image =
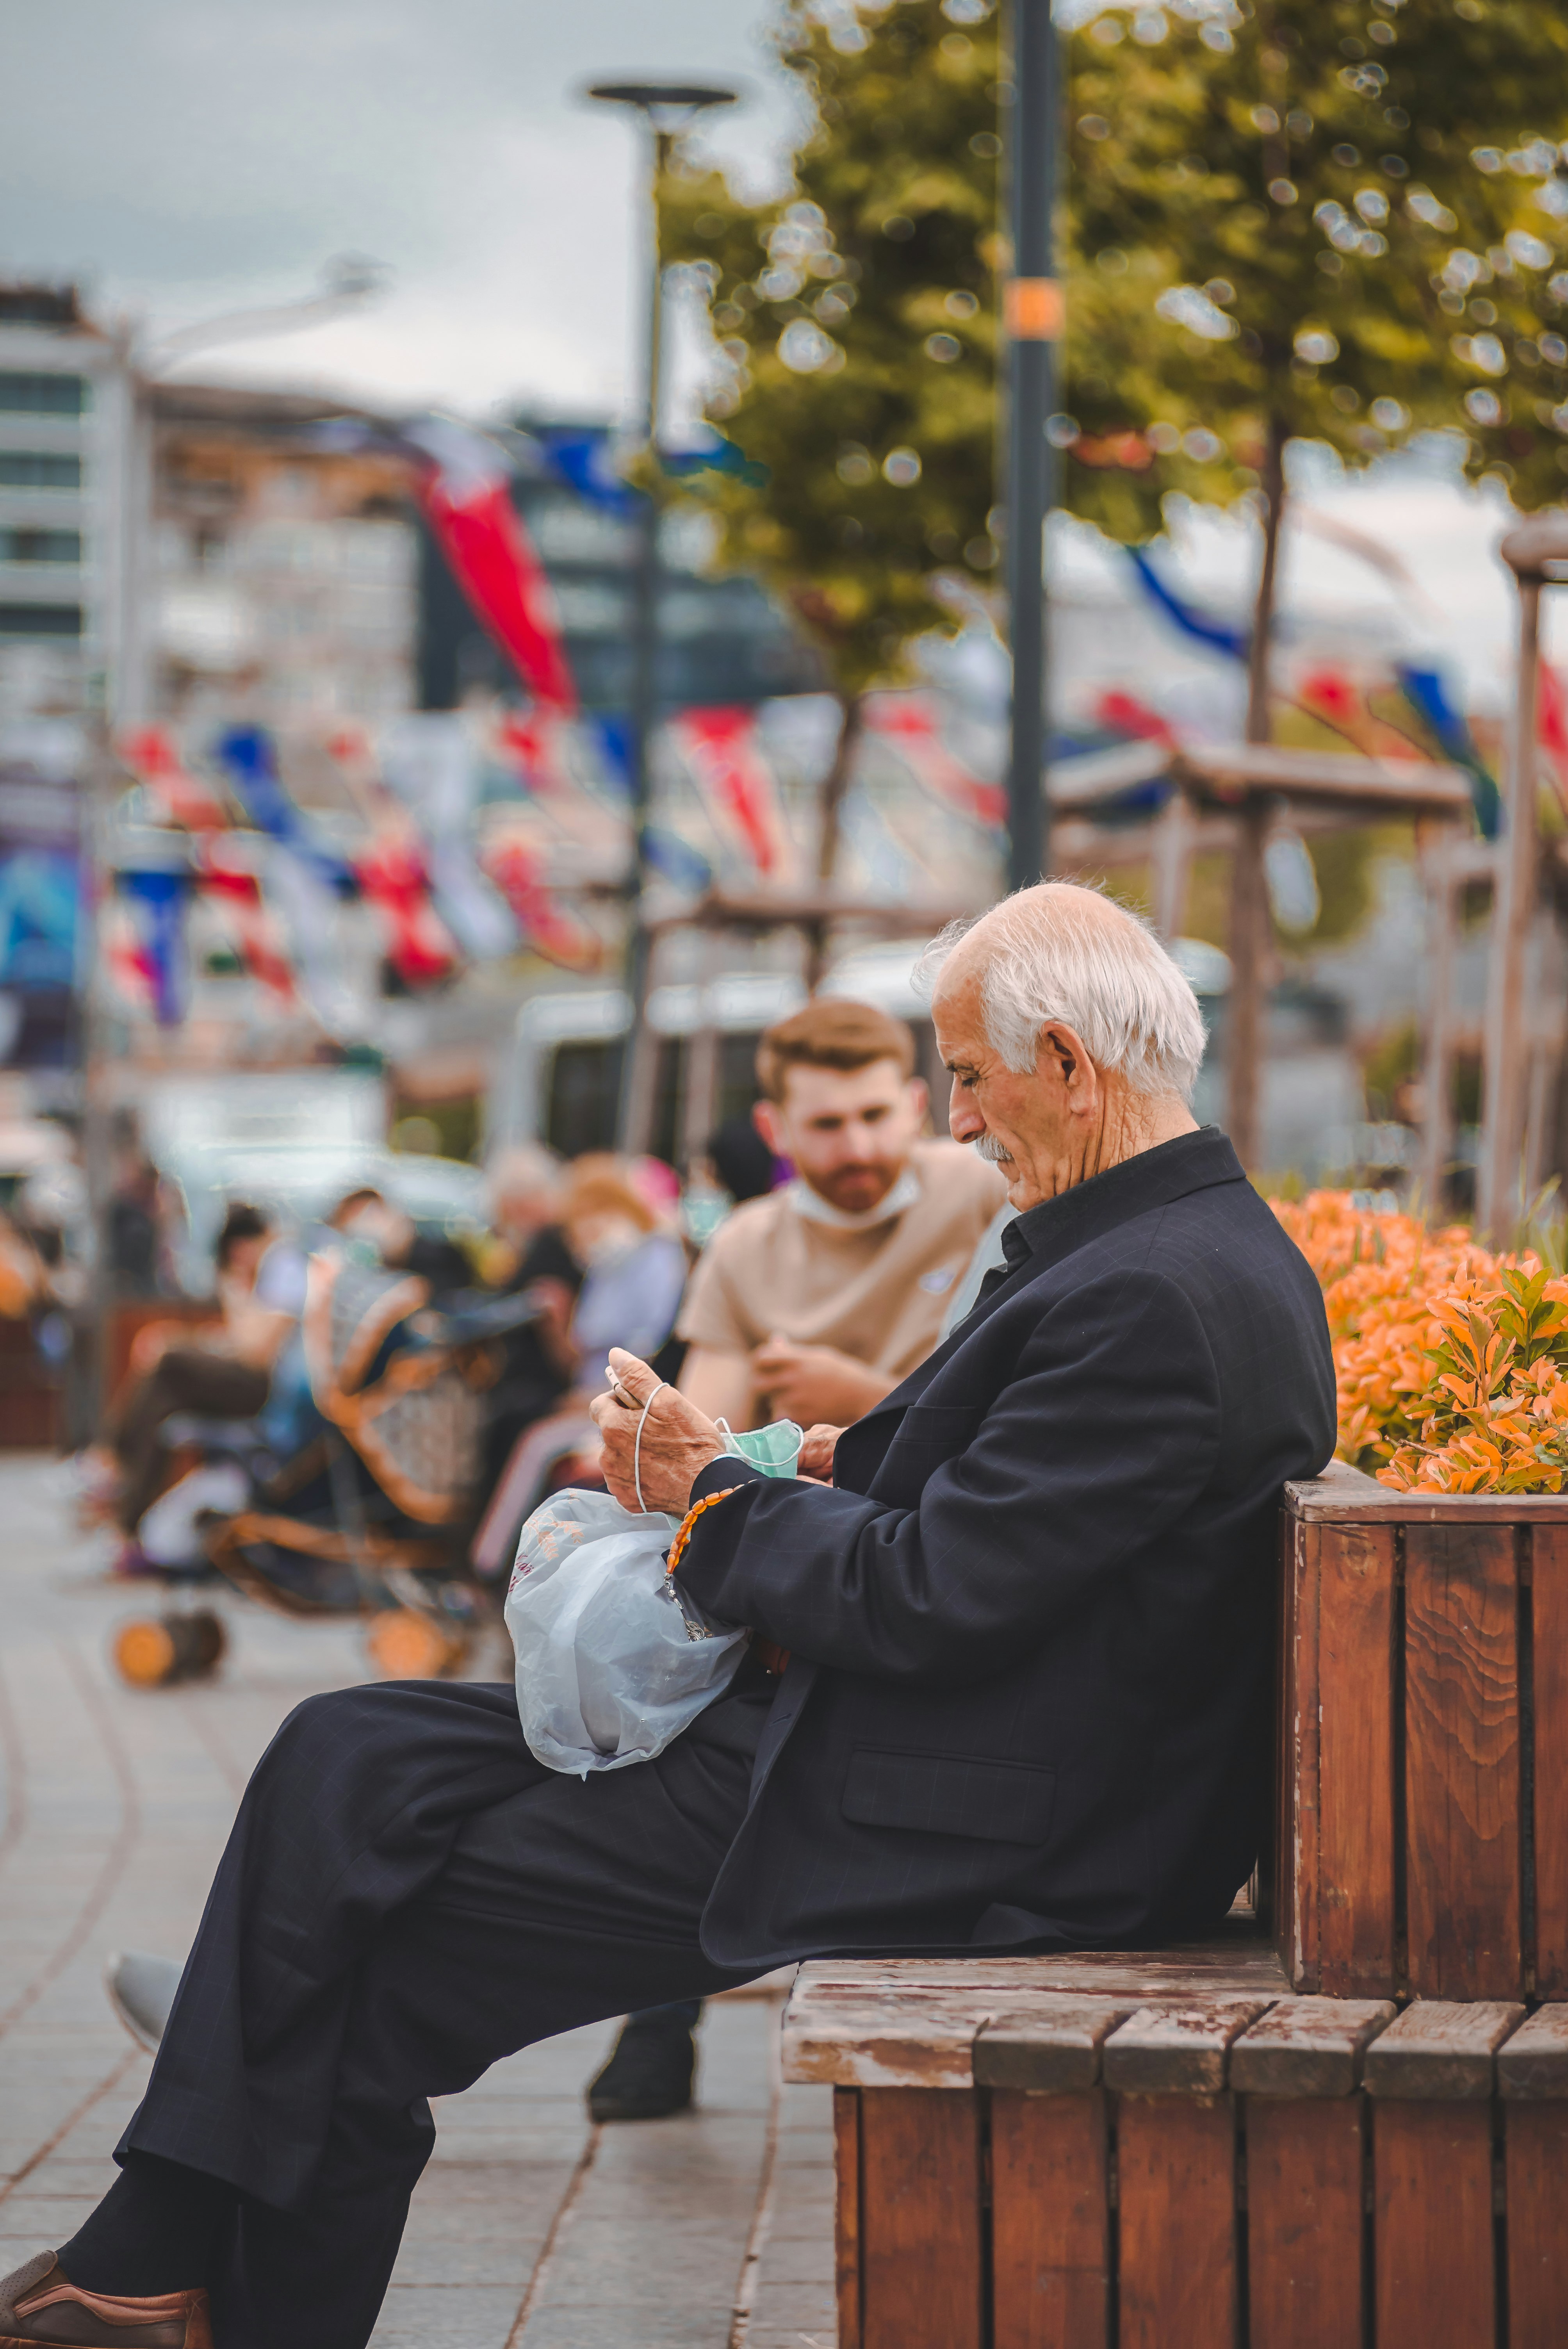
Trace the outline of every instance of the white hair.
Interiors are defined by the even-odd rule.
[[[1078,1035],[1098,1068],[1118,1073],[1135,1093],[1190,1096],[1205,1049],[1205,1029],[1192,988],[1147,923],[1096,889],[1071,883],[1051,881],[1018,891],[982,917],[952,922],[933,940],[916,968],[916,983],[933,993],[942,969],[963,938],[984,925],[981,1005],[986,1035],[1006,1067],[1020,1074],[1035,1071],[1043,1028],[1058,1020]]]
[[[558,1191],[562,1177],[561,1160],[550,1150],[538,1144],[524,1143],[502,1150],[486,1167],[487,1192],[492,1207],[508,1197],[528,1198],[538,1197]]]

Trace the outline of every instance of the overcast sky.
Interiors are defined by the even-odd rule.
[[[0,0],[0,273],[78,276],[103,311],[135,314],[159,331],[310,291],[330,255],[359,252],[391,268],[392,290],[360,316],[192,359],[179,372],[201,379],[325,385],[390,403],[438,402],[481,413],[500,399],[531,398],[557,409],[614,410],[628,395],[636,321],[634,140],[620,118],[579,102],[584,80],[648,74],[745,83],[749,101],[715,132],[713,145],[748,174],[778,169],[790,112],[760,38],[768,0]]]

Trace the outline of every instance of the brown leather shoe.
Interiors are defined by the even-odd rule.
[[[139,2299],[93,2293],[69,2283],[50,2251],[39,2252],[0,2283],[0,2349],[36,2349],[36,2344],[72,2349],[212,2349],[208,2294],[201,2289]]]

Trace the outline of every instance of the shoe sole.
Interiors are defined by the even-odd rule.
[[[113,1951],[106,1959],[103,1972],[104,1988],[109,2002],[120,2023],[136,2043],[147,2053],[157,2055],[160,2043],[160,2035],[153,2035],[145,2024],[135,2016],[120,1998],[116,1979],[118,1969],[122,1961],[122,1952]],[[13,2344],[7,2336],[0,2336],[0,2349],[13,2349]],[[29,2349],[29,2344],[22,2344],[22,2349]]]

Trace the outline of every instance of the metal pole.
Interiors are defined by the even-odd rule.
[[[1525,574],[1520,581],[1520,628],[1515,705],[1509,743],[1505,837],[1501,843],[1492,914],[1484,1039],[1483,1119],[1477,1206],[1478,1231],[1497,1246],[1510,1241],[1522,1207],[1525,1027],[1524,1003],[1526,947],[1534,917],[1536,893],[1537,718],[1541,578]]]
[[[1013,0],[1013,97],[1009,165],[1013,274],[1006,288],[1009,409],[1006,549],[1013,668],[1008,792],[1010,887],[1026,886],[1041,878],[1048,860],[1048,812],[1044,795],[1048,704],[1045,531],[1051,490],[1051,450],[1045,432],[1054,397],[1054,344],[1062,331],[1063,304],[1054,267],[1053,214],[1057,140],[1057,47],[1049,0]]]
[[[632,1009],[622,1072],[617,1133],[619,1147],[633,1154],[647,1151],[652,1136],[657,1041],[647,1026],[645,1013],[651,950],[641,911],[645,874],[645,839],[651,789],[651,755],[657,712],[659,502],[656,493],[662,348],[663,278],[658,221],[658,188],[671,145],[670,135],[645,114],[648,134],[650,264],[645,332],[643,437],[649,474],[638,519],[633,599],[632,667],[627,719],[627,758],[631,857],[626,886],[625,988]]]

